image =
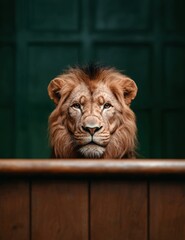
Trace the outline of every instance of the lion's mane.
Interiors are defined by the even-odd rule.
[[[82,68],[78,67],[71,68],[51,81],[48,87],[48,92],[51,99],[55,102],[56,106],[49,118],[49,129],[50,143],[53,150],[53,158],[101,158],[105,159],[110,158],[134,158],[137,140],[136,134],[137,134],[136,120],[135,115],[130,106],[131,101],[135,98],[137,91],[137,87],[134,81],[112,68],[99,67],[95,66],[90,66]],[[98,145],[85,142],[91,135],[91,130],[97,139]],[[99,102],[95,105],[94,101],[97,97]],[[111,98],[107,105],[106,98]],[[75,99],[80,99],[77,103]],[[90,108],[95,109],[90,112]],[[86,104],[90,104],[86,108]]]

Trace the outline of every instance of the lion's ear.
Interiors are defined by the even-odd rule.
[[[136,84],[132,79],[128,78],[126,78],[124,82],[123,91],[124,96],[126,104],[129,105],[130,105],[131,101],[134,100],[135,96],[136,98],[137,91],[138,89]]]
[[[60,91],[63,85],[63,82],[61,78],[56,78],[54,79],[49,83],[48,88],[48,94],[51,99],[52,100],[53,100],[55,104],[59,104],[58,103],[61,97]]]

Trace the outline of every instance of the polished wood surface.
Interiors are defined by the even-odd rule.
[[[67,175],[71,174],[76,175],[123,175],[169,175],[185,175],[185,160],[169,160],[171,159],[155,160],[150,159],[142,160],[116,160],[112,159],[108,160],[100,160],[94,159],[79,160],[75,159],[71,160],[54,160],[50,159],[36,160],[24,159],[20,160],[12,159],[2,159],[0,162],[0,174],[28,174],[32,175],[36,174],[41,175],[55,175],[60,174]]]
[[[124,239],[135,240],[181,240],[185,239],[185,177],[184,179],[185,164],[184,160],[108,160],[106,161],[96,160],[28,160],[0,160],[0,240],[56,240],[60,239],[71,240],[120,240]],[[125,176],[135,176],[131,178],[125,178]],[[68,177],[59,177],[64,175]]]
[[[155,182],[151,184],[150,191],[150,236],[151,236],[150,240],[167,240],[172,239],[177,240],[181,240],[185,239],[185,183],[181,182],[173,181],[164,182]]]
[[[50,180],[51,181],[44,180],[46,181],[34,181],[32,185],[32,240],[59,240],[63,239],[68,240],[88,240],[88,192],[87,183],[83,182],[78,182],[72,181],[68,181],[70,182]]]
[[[92,183],[91,196],[91,237],[94,240],[103,240],[101,239],[118,240],[127,239],[132,240],[136,240],[140,239],[145,240],[147,239],[147,186],[145,182],[137,182],[113,181],[96,181]]]
[[[12,181],[4,180],[0,180],[0,239],[3,240],[29,240],[30,232],[30,214],[29,193],[29,182],[18,181],[16,180]]]

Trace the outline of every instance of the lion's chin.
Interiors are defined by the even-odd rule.
[[[86,158],[101,158],[105,151],[105,148],[95,144],[88,144],[84,146],[83,145],[80,149],[79,147],[79,152]]]

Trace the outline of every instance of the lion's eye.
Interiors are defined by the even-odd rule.
[[[77,109],[81,109],[81,105],[78,103],[74,103],[72,106],[72,107]]]
[[[105,103],[103,107],[105,108],[103,109],[108,109],[112,107],[113,106],[109,103]]]

